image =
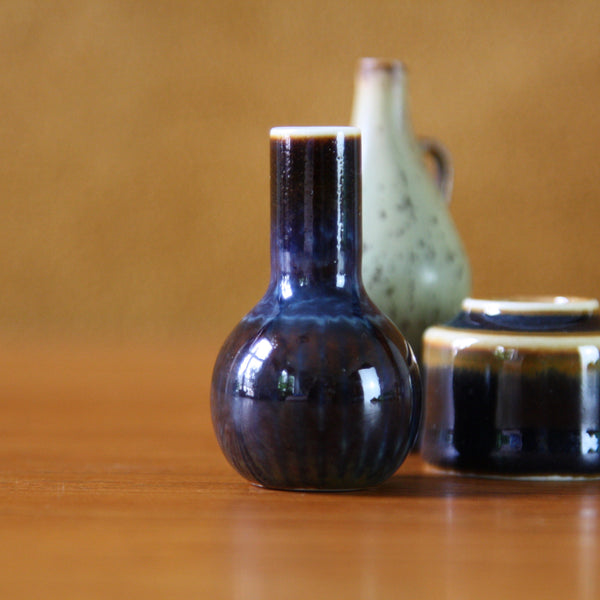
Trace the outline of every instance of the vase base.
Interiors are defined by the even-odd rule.
[[[302,493],[339,493],[360,492],[374,486],[334,488],[321,488],[305,486],[295,486],[287,487],[263,484],[255,482],[249,482],[255,487],[267,490],[276,491],[280,491]]]

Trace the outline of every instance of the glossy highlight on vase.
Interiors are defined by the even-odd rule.
[[[226,457],[239,473],[254,483],[267,487],[296,490],[353,490],[379,484],[395,472],[409,451],[419,427],[421,408],[419,372],[411,349],[393,324],[369,301],[361,282],[360,139],[358,129],[345,127],[307,128],[274,128],[271,132],[271,278],[266,294],[236,327],[223,346],[215,364],[211,392],[211,408],[216,436]]]

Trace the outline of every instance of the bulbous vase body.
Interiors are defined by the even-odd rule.
[[[274,128],[271,133],[271,280],[265,296],[232,332],[219,353],[213,373],[211,403],[213,423],[220,446],[232,466],[248,480],[266,487],[299,490],[348,490],[365,488],[382,482],[396,471],[414,443],[422,412],[419,372],[412,350],[392,322],[379,311],[365,293],[360,278],[360,136],[355,128]]]
[[[364,238],[363,277],[367,291],[374,301],[397,325],[406,337],[420,360],[422,335],[427,326],[449,320],[460,310],[461,300],[470,294],[471,282],[469,261],[448,210],[452,184],[452,171],[448,152],[434,140],[417,140],[412,131],[407,105],[406,74],[400,62],[375,59],[361,59],[356,74],[352,123],[361,129],[362,139],[363,222]],[[433,178],[423,158],[429,151],[438,167],[438,182]]]

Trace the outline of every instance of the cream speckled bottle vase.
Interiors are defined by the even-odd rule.
[[[471,282],[469,262],[461,241],[449,214],[448,207],[452,184],[452,170],[447,152],[434,140],[417,139],[412,131],[406,100],[406,73],[402,62],[377,59],[361,59],[357,67],[352,123],[361,129],[363,162],[363,278],[367,291],[376,303],[398,326],[420,360],[423,332],[428,326],[450,320],[460,309],[461,301],[470,294]],[[437,183],[427,168],[423,157],[428,153],[433,157],[438,168]]]

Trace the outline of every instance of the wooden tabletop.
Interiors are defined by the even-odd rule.
[[[193,598],[270,599],[328,598],[361,599],[494,599],[498,598],[600,599],[600,481],[515,481],[466,478],[432,472],[413,455],[389,482],[369,492],[328,494],[280,492],[261,489],[244,482],[225,462],[213,437],[209,412],[209,380],[217,345],[178,346],[53,344],[0,344],[0,599]]]

